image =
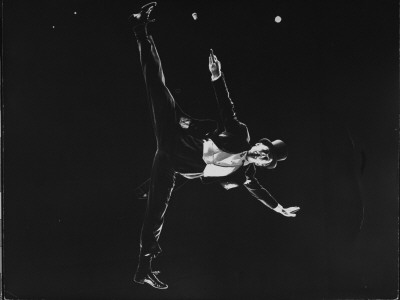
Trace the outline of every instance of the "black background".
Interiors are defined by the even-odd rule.
[[[136,42],[126,17],[146,2],[132,1],[10,1],[3,1],[3,226],[3,287],[6,298],[129,299],[287,298],[302,299],[341,298],[393,298],[397,296],[397,204],[398,72],[398,4],[394,1],[230,1],[160,1],[153,14],[157,21],[150,28],[161,56],[168,86],[176,100],[187,113],[198,118],[216,118],[216,106],[208,69],[208,54],[211,47],[220,60],[240,120],[248,125],[253,142],[265,136],[271,139],[283,139],[289,146],[289,157],[274,170],[259,170],[258,177],[283,206],[301,206],[297,218],[286,218],[262,206],[241,188],[227,191],[216,185],[204,186],[197,180],[188,183],[173,194],[160,241],[164,251],[156,263],[161,279],[171,285],[167,291],[160,291],[132,283],[139,249],[139,234],[146,202],[135,198],[134,189],[148,177],[155,148]],[[364,205],[364,223],[359,231],[359,216]],[[192,12],[198,12],[198,21],[191,19]],[[273,20],[278,14],[283,18],[280,24]]]

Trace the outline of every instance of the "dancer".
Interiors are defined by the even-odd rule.
[[[250,138],[247,126],[238,120],[226,86],[224,75],[221,71],[221,63],[211,50],[209,57],[209,69],[211,73],[211,78],[218,104],[220,118],[217,122],[209,120],[197,120],[184,113],[175,101],[165,84],[165,79],[160,59],[152,37],[147,32],[147,23],[154,22],[150,18],[150,14],[157,3],[153,1],[143,6],[138,13],[131,16],[134,32],[138,43],[143,74],[145,81],[157,146],[149,182],[146,211],[141,233],[141,244],[138,267],[133,281],[141,284],[146,283],[155,288],[166,289],[168,286],[157,278],[158,272],[152,270],[151,262],[161,251],[158,241],[160,236],[169,199],[174,188],[175,180],[177,173],[188,179],[200,178],[203,183],[218,182],[226,189],[233,188],[242,185],[261,203],[286,217],[295,217],[299,207],[283,208],[266,189],[262,187],[255,177],[256,166],[272,169],[276,167],[278,161],[286,160],[287,154],[287,148],[285,143],[280,140],[271,141],[266,138],[262,139],[254,145],[250,146]]]

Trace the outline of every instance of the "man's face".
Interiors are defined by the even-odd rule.
[[[257,166],[265,167],[269,165],[272,161],[272,159],[270,156],[270,151],[269,147],[261,143],[257,143],[256,145],[251,148],[248,152],[247,156],[249,161],[253,163]]]

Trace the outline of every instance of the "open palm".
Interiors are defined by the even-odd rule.
[[[300,211],[300,207],[290,207],[286,208],[282,208],[281,213],[281,214],[287,217],[296,217],[296,213],[299,209]]]

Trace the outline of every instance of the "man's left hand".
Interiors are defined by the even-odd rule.
[[[279,213],[286,217],[296,217],[296,213],[299,209],[300,211],[300,207],[292,207],[284,208],[280,205],[274,209],[274,210]]]

